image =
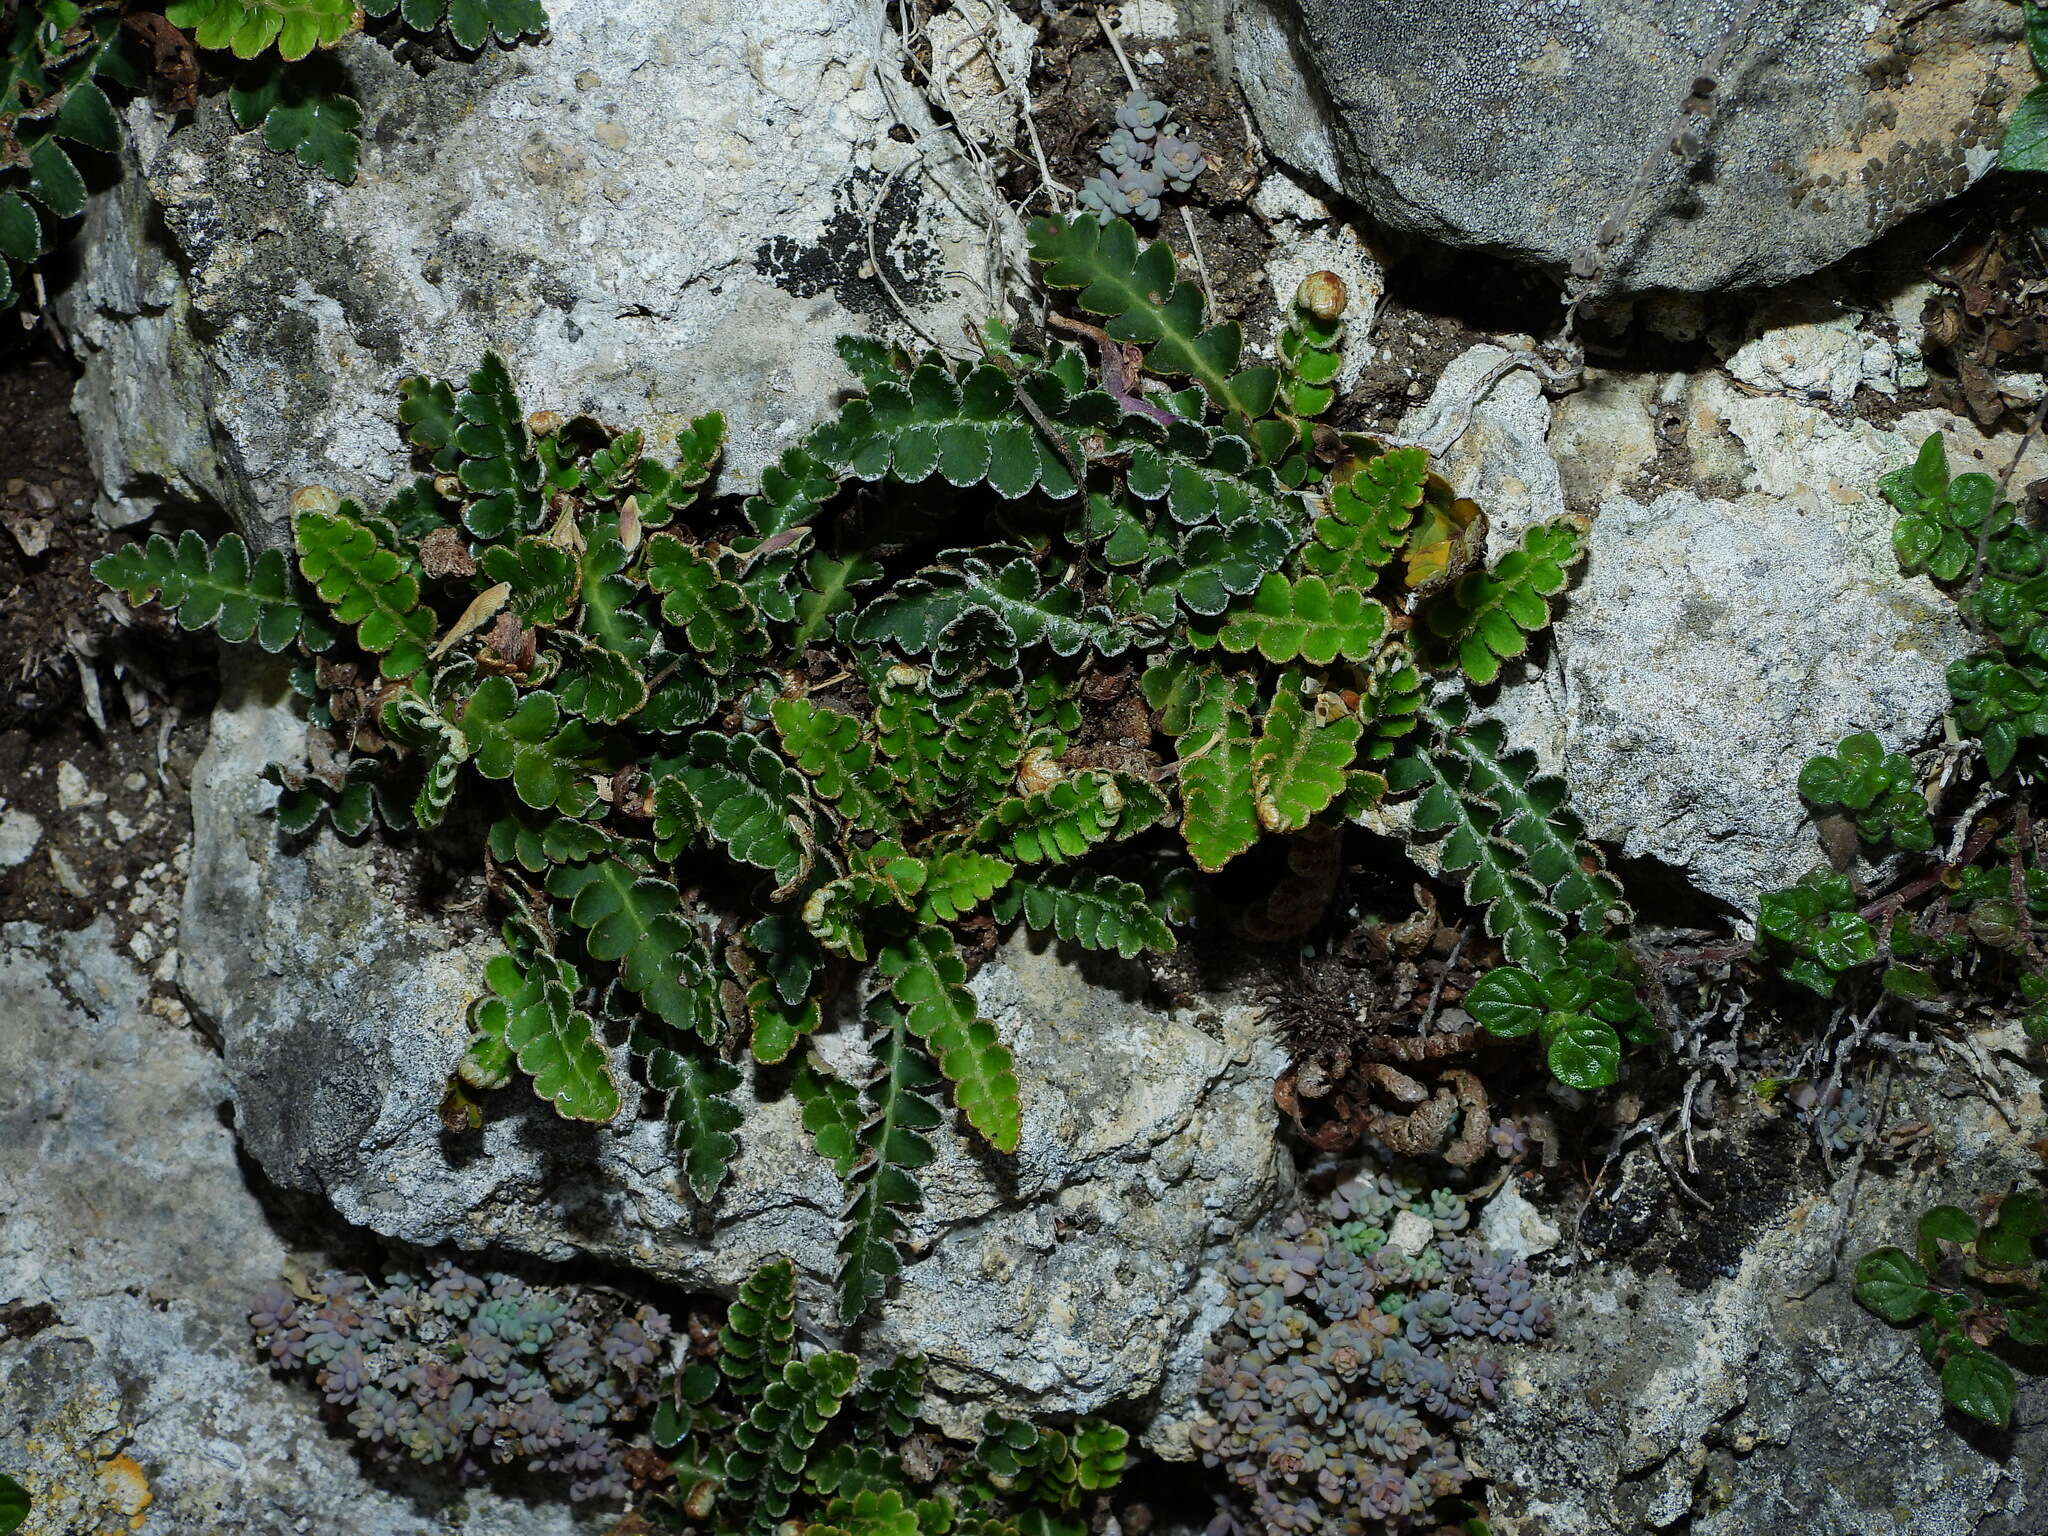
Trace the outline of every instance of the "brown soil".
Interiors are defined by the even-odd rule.
[[[213,695],[212,648],[153,617],[136,617],[90,575],[91,562],[129,537],[104,530],[92,514],[93,488],[82,439],[69,411],[71,374],[31,336],[13,333],[0,346],[0,468],[0,867],[0,919],[80,928],[105,911],[131,953],[167,978],[190,829],[187,788]]]

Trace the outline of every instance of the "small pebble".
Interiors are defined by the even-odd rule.
[[[52,847],[48,852],[49,860],[58,883],[69,895],[78,900],[89,900],[89,889],[70,862],[59,849]]]
[[[59,807],[68,811],[103,803],[105,799],[104,794],[93,790],[83,773],[70,760],[60,760],[57,766],[57,783]]]
[[[12,809],[0,815],[0,869],[9,869],[19,866],[31,856],[41,837],[43,829],[37,819],[24,810]]]

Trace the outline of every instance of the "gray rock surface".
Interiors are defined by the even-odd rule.
[[[1937,1125],[1937,1142],[1905,1170],[1862,1177],[1845,1231],[1846,1168],[1826,1193],[1803,1196],[1780,1148],[1760,1155],[1750,1198],[1724,1200],[1701,1220],[1745,1235],[1733,1272],[1686,1288],[1666,1266],[1602,1263],[1545,1278],[1558,1304],[1558,1332],[1545,1349],[1516,1351],[1497,1406],[1476,1419],[1468,1447],[1490,1478],[1495,1536],[1642,1536],[1662,1532],[1739,1536],[1785,1531],[1897,1533],[1901,1536],[2016,1536],[2048,1527],[2048,1388],[2025,1385],[2012,1435],[1976,1435],[1944,1415],[1934,1376],[1919,1356],[1911,1330],[1890,1328],[1855,1304],[1846,1272],[1868,1248],[1908,1240],[1920,1210],[1942,1200],[1964,1204],[2030,1176],[2024,1140],[2043,1126],[2039,1094],[2007,1068],[2018,1122],[2012,1129],[1958,1082],[1901,1073],[1893,1121],[1919,1116]],[[1619,1172],[1609,1203],[1622,1208],[1676,1199],[1648,1149],[1639,1146]]]
[[[928,335],[948,342],[998,306],[991,278],[1010,234],[1007,214],[982,202],[954,141],[933,132],[921,98],[894,75],[896,42],[877,0],[628,0],[559,9],[547,40],[416,71],[379,43],[355,38],[338,53],[364,105],[366,144],[357,182],[340,188],[230,129],[221,100],[172,133],[138,102],[123,182],[95,201],[65,319],[86,363],[77,401],[113,517],[132,522],[161,493],[223,505],[259,534],[298,484],[326,483],[351,494],[388,494],[407,464],[395,426],[396,384],[411,373],[461,378],[488,346],[506,355],[529,409],[587,412],[660,441],[694,413],[722,408],[732,428],[727,485],[740,487],[824,414],[847,377],[831,347],[837,334],[878,328],[905,334],[898,298]]]
[[[1233,0],[1227,7],[1235,71],[1273,153],[1363,203],[1384,226],[1566,269],[1608,215],[1626,208],[1643,163],[1669,135],[1695,75],[1748,5],[1739,0],[1675,7],[1658,0],[1480,0],[1457,6],[1435,0]],[[1664,153],[1604,276],[1611,289],[1704,291],[1781,282],[1835,261],[1909,215],[1955,194],[1990,167],[2009,105],[2030,81],[2015,8],[1998,0],[1962,0],[1923,17],[1903,34],[1894,19],[1901,9],[1841,0],[1760,0],[1725,69],[1707,158],[1690,178]]]
[[[1942,669],[1973,647],[1949,600],[1927,583],[1884,570],[1890,544],[1858,549],[1859,540],[1884,539],[1760,496],[1724,502],[1671,491],[1646,505],[1618,495],[1600,506],[1584,571],[1554,631],[1549,658],[1525,685],[1502,688],[1496,709],[1517,744],[1530,746],[1573,785],[1573,804],[1593,837],[1682,871],[1699,890],[1741,909],[1824,861],[1820,843],[1794,785],[1803,760],[1851,731],[1875,730],[1889,747],[1916,747],[1949,703]]]
[[[275,1279],[289,1252],[246,1182],[223,1110],[231,1091],[217,1056],[115,945],[113,925],[105,918],[75,934],[10,923],[0,933],[0,1305],[29,1309],[0,1334],[0,1466],[27,1486],[35,1503],[25,1536],[94,1536],[133,1529],[151,1536],[218,1536],[218,1532],[373,1532],[380,1536],[566,1536],[610,1523],[561,1505],[527,1504],[490,1493],[392,1489],[365,1481],[348,1441],[321,1428],[313,1389],[272,1376],[249,1342],[248,1299]]]
[[[244,1145],[275,1182],[323,1194],[344,1218],[413,1244],[497,1245],[551,1259],[590,1253],[678,1283],[728,1292],[765,1256],[787,1253],[804,1269],[814,1322],[822,1322],[842,1198],[834,1173],[812,1150],[795,1101],[773,1082],[759,1081],[731,1178],[708,1212],[692,1207],[658,1121],[629,1118],[602,1130],[567,1125],[519,1085],[503,1094],[476,1137],[445,1136],[435,1112],[468,1036],[464,1018],[492,941],[475,930],[421,919],[406,859],[320,837],[296,852],[279,847],[258,770],[298,751],[301,729],[276,700],[276,678],[262,674],[233,681],[194,779],[194,855],[183,920],[184,988],[218,1030]],[[1269,1098],[1281,1054],[1246,1008],[1164,1016],[1131,999],[1118,972],[1089,970],[1017,943],[974,980],[986,1014],[1017,1053],[1024,1100],[1023,1145],[1014,1159],[990,1158],[946,1129],[911,1226],[914,1259],[861,1341],[879,1356],[912,1346],[929,1356],[936,1410],[950,1429],[966,1432],[988,1408],[1061,1414],[1143,1403],[1163,1411],[1153,1437],[1171,1451],[1219,1302],[1201,1278],[1239,1232],[1291,1197],[1292,1175]],[[855,1065],[856,1038],[828,1031],[819,1044],[829,1060]]]

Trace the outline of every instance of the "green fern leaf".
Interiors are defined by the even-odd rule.
[[[316,48],[330,47],[359,28],[361,17],[352,0],[178,0],[164,9],[170,24],[190,31],[199,48],[229,50],[239,59],[253,59],[275,44],[279,56],[288,62],[303,58]]]
[[[791,1078],[791,1092],[802,1107],[802,1123],[820,1155],[830,1162],[841,1179],[848,1180],[861,1156],[860,1134],[864,1118],[859,1090],[806,1060]]]
[[[1503,556],[1490,571],[1468,573],[1424,610],[1432,657],[1444,664],[1455,663],[1472,683],[1482,685],[1497,681],[1503,660],[1523,655],[1530,635],[1547,627],[1551,620],[1550,599],[1565,589],[1571,568],[1584,556],[1588,524],[1584,518],[1572,515],[1528,528],[1520,547]]]
[[[823,1353],[787,1363],[779,1377],[771,1379],[745,1420],[734,1428],[735,1448],[727,1460],[727,1476],[734,1488],[752,1493],[748,1536],[773,1536],[801,1485],[807,1461],[820,1435],[837,1414],[859,1378],[858,1358],[845,1353]]]
[[[743,1082],[740,1071],[669,1031],[644,1021],[636,1022],[629,1038],[629,1048],[644,1061],[648,1086],[663,1097],[663,1118],[690,1189],[700,1202],[710,1202],[727,1175],[739,1144],[733,1133],[741,1128],[745,1115],[729,1096]]]
[[[940,1125],[943,1116],[927,1095],[942,1079],[914,1044],[904,1012],[879,998],[868,1010],[879,1031],[871,1045],[877,1069],[862,1096],[867,1111],[859,1133],[859,1152],[848,1179],[849,1197],[839,1249],[840,1265],[836,1281],[841,1326],[851,1326],[871,1304],[882,1297],[902,1264],[898,1246],[908,1234],[901,1211],[920,1206],[922,1197],[914,1175],[936,1156],[926,1133]]]
[[[621,980],[657,1018],[678,1031],[691,1031],[709,1043],[718,1036],[719,1016],[709,957],[689,922],[679,912],[681,896],[672,884],[640,875],[614,857],[585,864],[556,866],[546,878],[549,894],[569,904],[568,919],[585,932],[585,945],[594,960],[618,963]]]
[[[993,915],[1004,924],[1020,918],[1034,931],[1055,933],[1059,938],[1089,950],[1113,951],[1128,959],[1147,949],[1161,953],[1173,952],[1176,942],[1170,929],[1135,884],[1095,871],[1079,870],[1013,879],[997,898]]]
[[[728,554],[714,561],[672,534],[657,534],[648,540],[645,570],[648,585],[662,596],[662,616],[668,624],[680,630],[687,644],[714,675],[724,675],[743,659],[766,654],[769,642],[753,603],[739,583],[736,558]]]
[[[1133,228],[1120,218],[1103,224],[1088,216],[1034,220],[1029,227],[1032,259],[1044,267],[1044,279],[1050,288],[1081,289],[1077,303],[1086,312],[1108,318],[1106,329],[1115,340],[1149,347],[1145,365],[1156,373],[1191,377],[1222,411],[1249,421],[1263,416],[1273,407],[1279,381],[1278,371],[1268,366],[1238,371],[1242,348],[1241,329],[1233,322],[1204,329],[1202,295],[1179,278],[1172,250],[1162,241],[1141,246]]]
[[[1326,577],[1336,586],[1370,590],[1383,567],[1402,550],[1423,498],[1429,459],[1422,448],[1401,448],[1382,454],[1360,464],[1352,475],[1334,482],[1329,489],[1329,514],[1315,521],[1312,542],[1302,549],[1301,560],[1305,569]]]
[[[1582,825],[1568,808],[1568,788],[1562,779],[1538,774],[1533,753],[1506,750],[1502,725],[1491,720],[1468,725],[1469,703],[1456,697],[1439,706],[1423,706],[1422,717],[1435,731],[1438,757],[1455,758],[1462,766],[1450,770],[1468,793],[1484,798],[1500,815],[1493,832],[1521,851],[1524,873],[1545,891],[1551,904],[1577,915],[1591,931],[1632,920],[1618,880],[1609,872],[1599,851],[1584,839]]]
[[[1446,872],[1463,873],[1467,900],[1484,911],[1487,933],[1499,939],[1510,962],[1541,973],[1558,968],[1563,953],[1565,917],[1547,898],[1547,893],[1525,871],[1522,851],[1499,834],[1501,812],[1469,787],[1469,770],[1464,761],[1437,742],[1416,745],[1390,765],[1387,778],[1395,793],[1416,792],[1411,837],[1417,842],[1434,843],[1439,864]]]
[[[810,522],[839,491],[839,482],[819,460],[802,446],[786,450],[778,462],[763,469],[760,492],[743,502],[742,513],[757,535],[766,538]]]
[[[1028,556],[1019,555],[998,568],[980,555],[954,550],[916,578],[901,582],[854,620],[848,638],[857,645],[895,644],[912,655],[937,650],[947,631],[973,612],[983,613],[998,621],[997,635],[1014,651],[1042,644],[1065,659],[1089,649],[1106,658],[1121,654],[1134,641],[1134,633],[1103,609],[1086,607],[1078,588],[1061,584],[1056,574],[1042,581],[1040,570]]]
[[[478,1002],[471,1023],[482,1035],[502,1042],[534,1082],[535,1090],[567,1118],[603,1123],[615,1118],[621,1106],[604,1043],[589,1015],[573,1007],[573,997],[580,983],[574,968],[550,956],[534,953],[524,962],[513,953],[503,953],[486,963],[485,980],[493,995]]]
[[[654,646],[654,625],[635,605],[642,589],[623,574],[633,558],[621,539],[617,518],[601,514],[582,528],[583,546],[577,557],[576,585],[584,606],[578,628],[585,634],[613,652],[637,662],[645,662]]]
[[[487,352],[454,405],[458,422],[448,443],[461,485],[479,498],[463,512],[463,525],[478,538],[494,541],[510,531],[532,531],[545,512],[545,473],[506,365],[496,352]]]
[[[592,823],[558,816],[536,823],[518,814],[497,819],[488,831],[487,844],[492,858],[502,865],[516,865],[532,874],[543,874],[554,864],[581,862],[626,847],[625,840]]]
[[[445,19],[450,35],[461,48],[474,51],[481,48],[492,35],[507,47],[525,36],[538,36],[549,25],[546,13],[537,0],[362,0],[368,14],[383,17],[398,9],[407,27],[420,32],[434,31]]]
[[[747,987],[746,1002],[753,1029],[752,1049],[756,1060],[770,1065],[785,1060],[801,1038],[817,1030],[823,1019],[821,999],[812,992],[824,962],[815,941],[796,918],[777,912],[754,922],[746,932],[746,949],[738,967],[758,967],[766,973]]]
[[[808,932],[828,951],[862,962],[868,958],[865,924],[869,913],[891,900],[890,890],[882,880],[870,874],[856,872],[819,886],[806,899],[799,915]]]
[[[823,638],[839,614],[850,612],[855,606],[854,591],[872,583],[884,574],[881,567],[861,554],[842,558],[812,553],[805,563],[803,582],[795,597],[796,625],[789,638],[788,653],[794,655]]]
[[[1292,552],[1296,540],[1288,528],[1276,521],[1248,516],[1225,527],[1201,526],[1187,534],[1173,553],[1146,566],[1143,579],[1148,586],[1168,590],[1189,613],[1206,618],[1222,614],[1232,598],[1254,590]]]
[[[592,776],[602,763],[602,745],[581,721],[564,718],[556,697],[540,691],[521,696],[509,678],[494,675],[476,687],[456,723],[468,743],[479,772],[493,780],[510,779],[521,801],[536,809],[553,809],[570,816],[581,816],[597,798]]]
[[[948,715],[940,742],[939,772],[946,785],[946,804],[960,807],[965,815],[981,815],[1003,797],[1020,763],[1025,747],[1025,731],[1013,700],[1007,693],[990,692],[981,694]]]
[[[1178,776],[1182,802],[1182,836],[1198,867],[1213,874],[1257,841],[1260,831],[1255,792],[1253,735],[1250,714],[1252,690],[1248,680],[1232,679],[1213,668],[1204,669],[1190,699],[1175,704],[1179,734]]]
[[[343,501],[337,511],[305,510],[297,514],[293,524],[301,574],[327,604],[337,621],[355,626],[358,645],[378,657],[382,676],[406,678],[425,664],[435,629],[434,613],[420,605],[419,577],[352,513],[360,512],[353,503]]]
[[[937,474],[956,488],[984,484],[1011,500],[1038,489],[1056,500],[1075,495],[1076,485],[1059,452],[1039,433],[1017,405],[1015,385],[1003,371],[989,362],[964,365],[957,377],[937,359],[919,364],[907,379],[878,377],[871,382],[869,395],[850,400],[837,418],[816,431],[805,445],[829,467],[862,481],[886,478],[917,485]]]
[[[998,1151],[1015,1153],[1021,1135],[1021,1110],[1013,1057],[989,1023],[978,1016],[974,1000],[964,984],[966,971],[948,931],[928,926],[905,939],[882,947],[876,957],[877,970],[891,981],[891,995],[905,1008],[908,1027],[933,1050],[943,1075],[953,1086],[955,1102],[970,1124]]]
[[[874,725],[881,754],[887,759],[897,797],[914,813],[929,813],[948,801],[952,787],[945,769],[947,732],[934,701],[916,688],[884,686],[874,712]]]
[[[758,737],[744,733],[729,737],[713,732],[698,732],[689,739],[687,759],[675,768],[697,806],[703,827],[737,860],[772,873],[781,891],[792,891],[806,877],[814,858],[814,839],[807,792],[803,778]]]
[[[1293,677],[1282,679],[1263,722],[1261,735],[1252,752],[1253,786],[1259,823],[1266,832],[1283,833],[1299,831],[1343,793],[1349,768],[1355,759],[1363,726],[1353,715],[1320,722],[1303,704]]]
[[[796,1281],[794,1264],[787,1257],[775,1257],[756,1268],[741,1284],[719,1332],[718,1370],[740,1401],[751,1403],[771,1380],[779,1378],[794,1355]]]
[[[860,722],[847,713],[812,703],[809,699],[777,699],[771,706],[771,715],[784,751],[815,784],[818,792],[857,825],[882,834],[893,830],[894,820],[885,807],[886,778],[877,772],[874,745],[864,739]]]
[[[1340,656],[1357,661],[1369,660],[1389,628],[1385,609],[1353,587],[1332,588],[1319,576],[1305,576],[1292,583],[1278,572],[1269,572],[1260,582],[1250,606],[1233,610],[1215,632],[1190,632],[1197,645],[1219,644],[1234,655],[1256,650],[1269,661],[1282,664],[1299,659],[1320,667],[1328,665]]]
[[[952,922],[982,906],[1009,881],[1015,867],[1005,861],[972,849],[957,849],[937,854],[930,860],[915,914],[921,922]]]
[[[1363,754],[1369,761],[1382,761],[1393,754],[1401,738],[1415,729],[1426,694],[1422,678],[1406,645],[1392,644],[1375,658],[1361,693],[1360,716],[1369,723]]]
[[[1125,474],[1125,489],[1143,501],[1163,502],[1171,520],[1183,528],[1209,525],[1228,526],[1251,516],[1295,528],[1305,520],[1302,498],[1282,488],[1270,469],[1256,464],[1252,448],[1238,435],[1210,430],[1194,420],[1180,420],[1165,427],[1157,440],[1132,442]]]
[[[226,641],[238,644],[254,639],[266,652],[277,653],[300,637],[303,613],[284,551],[265,549],[252,563],[240,535],[228,534],[210,549],[195,531],[185,530],[176,544],[158,533],[145,543],[128,545],[95,561],[91,572],[102,584],[121,590],[135,607],[153,599],[175,614],[180,627],[191,631],[214,627]]]
[[[261,127],[266,147],[276,153],[294,155],[302,166],[321,171],[330,181],[346,185],[355,180],[360,150],[361,107],[347,92],[347,78],[337,69],[315,69],[311,61],[291,67],[260,66],[229,87],[229,104],[237,126],[246,131]]]
[[[975,828],[974,840],[1024,864],[1063,863],[1080,857],[1093,846],[1143,830],[1126,815],[1128,782],[1111,773],[1090,769],[1035,793],[1000,801]]]
[[[544,538],[527,537],[510,544],[487,545],[478,553],[478,565],[491,582],[507,585],[511,590],[507,602],[526,625],[545,629],[562,624],[574,607],[581,591],[582,571],[576,556],[560,545]]]

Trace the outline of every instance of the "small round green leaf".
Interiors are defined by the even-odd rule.
[[[1613,1027],[1601,1021],[1579,1014],[1554,1014],[1544,1029],[1548,1037],[1547,1061],[1555,1077],[1572,1088],[1587,1090],[1608,1086],[1617,1080],[1621,1041]]]
[[[1518,967],[1501,967],[1488,972],[1473,985],[1465,999],[1466,1008],[1490,1034],[1505,1038],[1515,1038],[1535,1032],[1550,1010],[1542,982],[1534,974]]]
[[[1965,1414],[2002,1428],[2008,1426],[2016,1392],[2016,1383],[2012,1371],[2002,1361],[1974,1346],[1956,1346],[1941,1371],[1942,1394],[1947,1402]]]
[[[1858,1302],[1887,1321],[1897,1324],[1907,1323],[1926,1310],[1933,1299],[1924,1270],[1904,1251],[1895,1247],[1884,1247],[1866,1254],[1858,1261],[1854,1273],[1854,1295]]]
[[[11,1476],[0,1474],[0,1536],[18,1529],[25,1521],[31,1509],[31,1501],[27,1490]]]

